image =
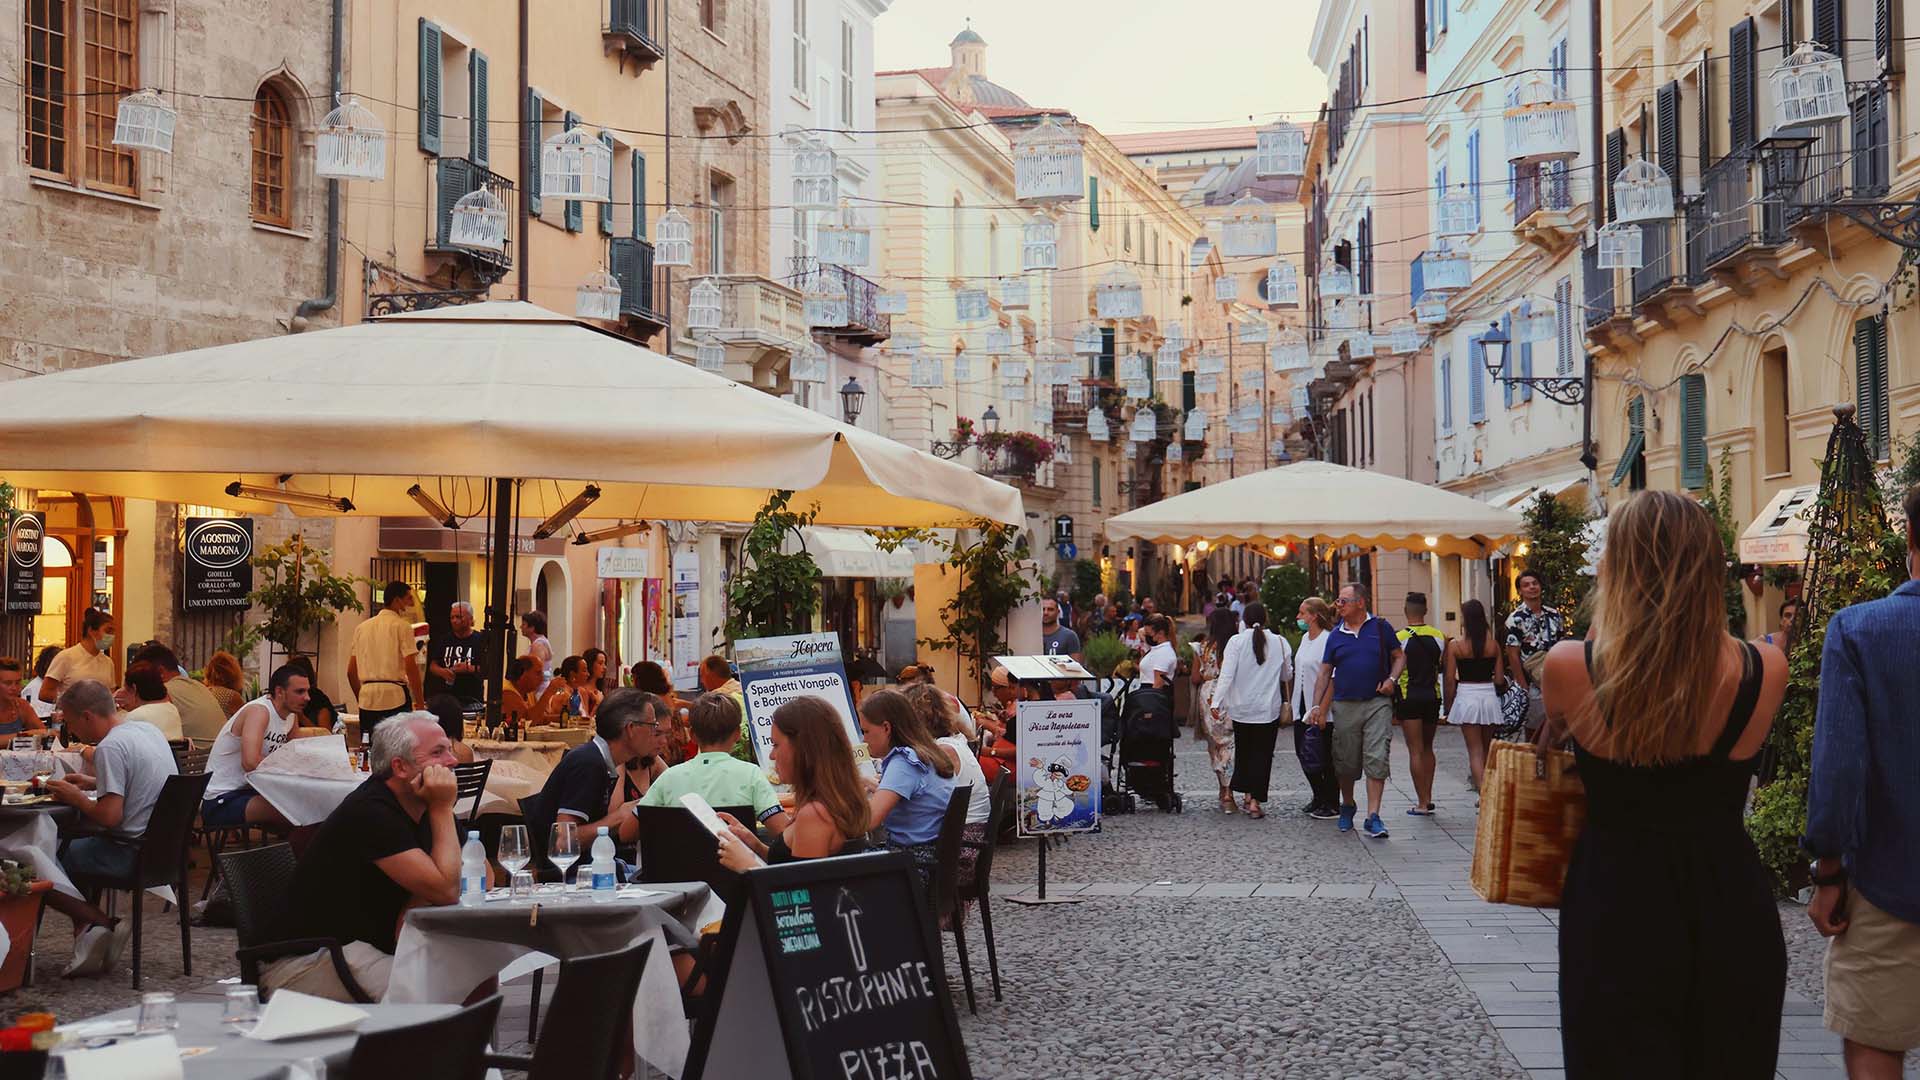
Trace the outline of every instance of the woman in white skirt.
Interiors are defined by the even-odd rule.
[[[1472,788],[1480,790],[1492,734],[1504,721],[1497,685],[1505,682],[1504,659],[1491,630],[1485,606],[1479,600],[1467,600],[1461,607],[1462,633],[1448,643],[1445,655],[1445,702],[1447,721],[1461,729],[1468,750]]]

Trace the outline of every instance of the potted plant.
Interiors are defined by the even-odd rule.
[[[257,552],[252,560],[261,581],[249,598],[250,605],[264,610],[266,616],[257,631],[287,655],[298,651],[301,637],[334,621],[340,612],[366,610],[357,595],[357,586],[368,579],[333,574],[327,551],[306,546],[302,535],[296,532],[287,542],[267,547]],[[245,634],[227,644],[245,644]]]
[[[877,583],[879,595],[890,602],[895,609],[901,608],[906,600],[911,597],[914,586],[911,578],[880,578]]]
[[[952,432],[954,441],[964,446],[973,442],[975,437],[975,424],[973,419],[966,417],[957,417]]]
[[[37,878],[31,866],[12,860],[0,861],[0,926],[8,936],[9,948],[5,961],[0,963],[0,992],[15,990],[23,984],[32,955],[35,931],[46,892],[51,888],[51,883]]]

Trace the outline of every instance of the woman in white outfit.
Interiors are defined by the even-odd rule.
[[[1279,716],[1286,703],[1285,685],[1293,673],[1291,649],[1286,640],[1266,628],[1265,607],[1257,602],[1246,605],[1241,616],[1245,629],[1228,642],[1210,704],[1213,716],[1224,716],[1233,723],[1234,753],[1231,790],[1245,796],[1243,808],[1252,819],[1265,817],[1261,804],[1266,801]]]
[[[1468,749],[1472,787],[1480,790],[1492,733],[1504,720],[1497,686],[1505,684],[1504,657],[1492,633],[1484,604],[1477,600],[1467,600],[1461,606],[1462,633],[1448,644],[1445,656],[1445,704],[1448,721],[1461,729]]]
[[[1318,597],[1308,597],[1298,607],[1296,626],[1305,633],[1295,657],[1295,674],[1292,704],[1296,721],[1294,739],[1296,755],[1313,796],[1303,811],[1315,819],[1329,820],[1338,817],[1339,807],[1337,783],[1331,767],[1330,728],[1315,705],[1328,637],[1334,618],[1330,604]],[[1317,756],[1308,754],[1307,742],[1315,739],[1319,749]],[[1318,768],[1309,768],[1310,759],[1318,763]]]

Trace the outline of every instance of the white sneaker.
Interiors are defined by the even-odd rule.
[[[132,921],[130,917],[120,917],[109,933],[107,951],[101,968],[103,972],[114,970],[131,937]]]
[[[72,960],[63,973],[66,978],[98,974],[105,970],[105,963],[112,936],[111,930],[107,926],[93,925],[82,931],[75,939]]]

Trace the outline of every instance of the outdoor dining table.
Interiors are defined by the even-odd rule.
[[[88,767],[82,754],[77,750],[48,751],[0,749],[0,779],[11,781],[27,781],[43,769],[56,778],[75,772],[87,773]]]
[[[507,741],[479,738],[466,740],[477,759],[517,762],[547,772],[551,770],[571,747],[568,743],[560,741]]]
[[[358,771],[347,760],[344,741],[336,736],[291,741],[269,756],[248,777],[248,784],[297,827],[319,825],[354,790],[367,780],[370,774]],[[518,814],[518,800],[539,790],[544,783],[546,770],[536,773],[517,762],[497,762],[479,799],[479,813]],[[474,808],[465,800],[455,806],[455,815],[464,821]]]
[[[552,891],[542,891],[532,900],[510,900],[497,889],[483,905],[418,908],[409,911],[399,936],[385,999],[389,1003],[462,1002],[484,981],[497,976],[504,982],[561,959],[624,949],[646,938],[653,942],[631,1012],[635,1052],[654,1068],[678,1078],[691,1044],[669,948],[697,946],[700,929],[723,916],[724,905],[703,882],[624,885],[612,901],[594,902],[586,892],[574,891],[561,903]]]
[[[179,1024],[171,1033],[184,1055],[202,1047],[208,1050],[183,1057],[181,1064],[186,1080],[277,1080],[298,1075],[322,1077],[345,1067],[359,1034],[420,1023],[447,1015],[459,1007],[451,1004],[357,1004],[370,1015],[354,1032],[272,1041],[244,1038],[235,1027],[221,1021],[227,1007],[222,1003],[179,1001],[176,1006]],[[133,1005],[89,1020],[137,1020],[139,1008]]]

